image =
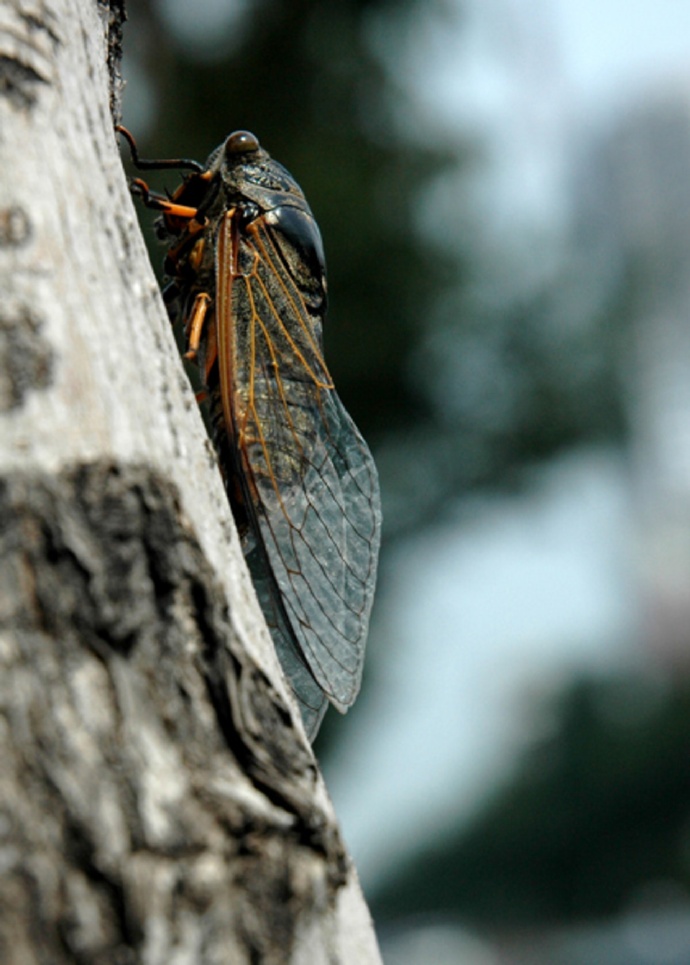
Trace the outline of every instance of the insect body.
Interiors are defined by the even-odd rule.
[[[168,244],[166,297],[173,320],[184,323],[188,357],[197,360],[209,400],[215,443],[246,559],[284,670],[296,695],[309,737],[315,736],[329,701],[344,713],[358,693],[376,573],[381,517],[377,475],[371,454],[336,393],[323,356],[322,328],[327,304],[325,265],[320,232],[301,190],[286,169],[270,158],[250,132],[235,132],[200,165],[190,161],[139,161],[131,135],[122,128],[139,168],[186,167],[193,169],[170,199],[152,194],[143,180],[134,180],[133,189],[148,206],[162,211],[158,232]]]

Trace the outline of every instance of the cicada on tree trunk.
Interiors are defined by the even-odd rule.
[[[320,232],[303,193],[289,172],[266,152],[253,134],[241,130],[228,136],[203,165],[187,160],[142,161],[130,133],[119,128],[130,144],[134,164],[141,169],[186,168],[190,170],[170,199],[152,193],[142,179],[134,179],[131,186],[147,206],[161,212],[157,231],[168,247],[164,268],[168,279],[165,295],[172,321],[184,327],[187,357],[197,361],[205,389],[219,463],[252,578],[280,660],[299,704],[307,734],[314,739],[329,701],[343,713],[354,702],[360,687],[365,645],[375,584],[381,522],[378,477],[371,453],[337,395],[323,355],[323,326],[327,304],[325,263]]]

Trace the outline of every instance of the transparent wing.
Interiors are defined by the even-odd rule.
[[[298,702],[305,729],[310,740],[315,738],[328,705],[328,701],[323,691],[309,670],[298,646],[284,610],[276,584],[265,553],[262,546],[256,542],[245,555],[255,589],[281,664]]]
[[[276,387],[257,395],[256,406],[260,418],[273,420],[274,435],[300,441],[301,453],[299,481],[275,487],[276,473],[282,454],[264,440],[250,443],[245,450],[248,471],[258,494],[258,523],[266,553],[293,633],[317,682],[340,709],[345,709],[355,700],[359,687],[375,579],[379,534],[378,486],[370,454],[335,393],[330,391],[308,419],[319,418],[319,424],[299,429],[294,418],[298,396],[304,393],[304,386],[282,385],[281,406],[276,406]]]
[[[244,495],[263,558],[266,605],[273,608],[275,623],[289,639],[282,662],[294,685],[306,666],[314,681],[341,711],[353,703],[359,689],[376,573],[381,517],[377,474],[371,454],[335,392],[321,353],[321,316],[309,310],[284,254],[268,226],[260,218],[240,240],[230,214],[221,226],[218,241],[219,258],[235,266],[231,279],[223,281],[219,272],[217,317],[221,384],[226,420],[233,428],[235,444],[240,455]],[[307,705],[316,706],[313,694],[307,694]],[[301,681],[306,693],[312,681]]]

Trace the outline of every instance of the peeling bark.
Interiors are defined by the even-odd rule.
[[[380,963],[371,924],[318,770],[279,668],[244,565],[213,455],[186,380],[136,224],[112,130],[119,111],[122,4],[61,0],[16,0],[0,4],[0,274],[5,294],[0,312],[0,859],[0,958],[3,962],[289,963]]]

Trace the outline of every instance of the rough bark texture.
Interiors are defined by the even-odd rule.
[[[123,5],[81,0],[16,0],[0,4],[0,268],[3,296],[0,314],[0,953],[2,963],[62,962],[231,963],[379,963],[370,921],[319,773],[279,669],[245,569],[215,463],[177,353],[137,227],[113,133],[119,102],[119,49]]]

